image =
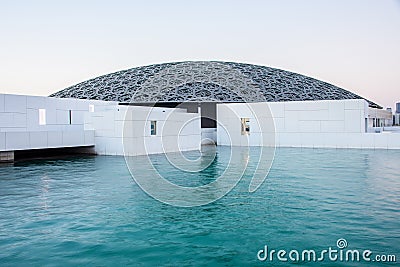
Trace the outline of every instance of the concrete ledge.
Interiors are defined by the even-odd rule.
[[[10,151],[23,150],[40,149],[55,148],[70,147],[93,146],[95,145],[94,134],[94,130],[83,130],[79,131],[47,131],[15,132],[7,132],[1,135],[0,136],[0,151]]]
[[[1,152],[0,153],[0,163],[4,163],[13,162],[14,160],[14,151],[3,151]]]

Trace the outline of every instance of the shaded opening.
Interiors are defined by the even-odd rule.
[[[86,147],[81,147],[59,148],[38,149],[24,150],[20,150],[14,151],[14,161],[21,161],[35,159],[59,159],[73,156],[82,155],[95,155],[94,145],[89,147],[85,146]]]
[[[160,107],[171,108],[175,108],[177,107],[186,109],[188,113],[198,113],[200,107],[201,113],[201,128],[216,128],[217,126],[216,102],[184,102],[186,103],[178,102],[158,102],[156,103],[120,103],[120,105],[144,106]]]

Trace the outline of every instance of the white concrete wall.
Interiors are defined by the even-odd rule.
[[[365,121],[371,114],[366,101],[360,100],[307,101],[295,102],[257,103],[248,104],[238,103],[217,105],[217,137],[213,129],[201,129],[200,113],[187,113],[181,109],[118,106],[116,102],[70,99],[63,99],[44,97],[0,94],[0,151],[10,151],[28,149],[66,147],[95,145],[96,153],[111,155],[136,155],[193,150],[197,149],[204,138],[216,139],[218,145],[253,146],[268,146],[272,145],[294,147],[378,148],[400,148],[400,134],[396,131],[377,133],[366,133]],[[250,118],[250,135],[242,135],[240,118]],[[46,125],[39,125],[39,109],[46,109]],[[157,121],[157,136],[150,136],[150,123],[153,120]],[[89,105],[93,105],[95,113],[89,112]],[[71,109],[71,124],[68,118]]]
[[[218,145],[251,146],[267,146],[275,144],[284,147],[320,147],[343,148],[400,148],[400,135],[395,133],[366,133],[365,120],[368,116],[368,103],[363,100],[331,100],[327,101],[301,101],[245,104],[241,103],[223,104],[217,104],[217,138]],[[250,118],[250,135],[241,135],[241,125],[240,118]]]
[[[201,125],[200,114],[196,113],[186,113],[186,111],[181,109],[161,108],[155,108],[136,106],[115,106],[106,108],[102,111],[91,113],[87,113],[85,119],[85,129],[90,130],[95,130],[95,147],[96,153],[106,155],[126,155],[130,156],[192,150],[199,150],[201,141]],[[150,135],[150,121],[157,121],[157,134],[154,136]]]
[[[89,111],[89,105],[93,105],[95,109],[117,104],[114,102],[87,100],[52,98],[48,97],[4,94],[0,94],[0,151],[24,150],[26,149],[49,148],[94,145],[94,131],[84,131],[84,114]],[[46,109],[46,125],[40,125],[39,123],[39,109]],[[71,124],[68,116],[71,109]]]

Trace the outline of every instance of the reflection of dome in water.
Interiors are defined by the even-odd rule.
[[[53,97],[88,99],[115,101],[123,103],[134,102],[148,103],[157,102],[174,102],[197,101],[204,99],[212,99],[223,102],[261,102],[265,101],[272,102],[288,101],[319,100],[362,99],[362,97],[343,89],[322,81],[302,75],[278,69],[248,64],[227,62],[187,62],[158,64],[134,68],[104,75],[78,84],[62,90],[51,95]],[[245,96],[244,100],[227,87],[232,86],[236,88],[241,88],[239,95]],[[370,107],[382,108],[376,104],[368,100]]]

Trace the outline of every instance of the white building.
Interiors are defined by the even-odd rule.
[[[217,143],[218,145],[251,146],[312,147],[400,149],[400,135],[391,124],[391,114],[376,104],[338,87],[298,74],[271,68],[246,64],[221,62],[183,62],[146,66],[101,76],[60,91],[49,97],[6,95],[0,95],[0,161],[12,161],[21,151],[63,148],[75,148],[81,152],[108,155],[138,155],[173,152],[199,149],[201,144]]]
[[[79,152],[113,155],[139,155],[199,149],[201,132],[199,113],[189,113],[181,109],[122,106],[115,102],[107,101],[68,99],[34,96],[0,94],[0,161],[13,161],[16,153],[27,150],[32,150],[62,148],[83,148]],[[171,139],[176,141],[171,143]]]
[[[243,103],[217,104],[218,115],[217,140],[218,145],[255,146],[266,146],[275,145],[279,147],[341,148],[396,149],[400,149],[400,134],[395,132],[373,131],[369,126],[369,119],[377,114],[372,114],[367,102],[363,100],[325,100],[321,101],[301,101],[262,103]]]

